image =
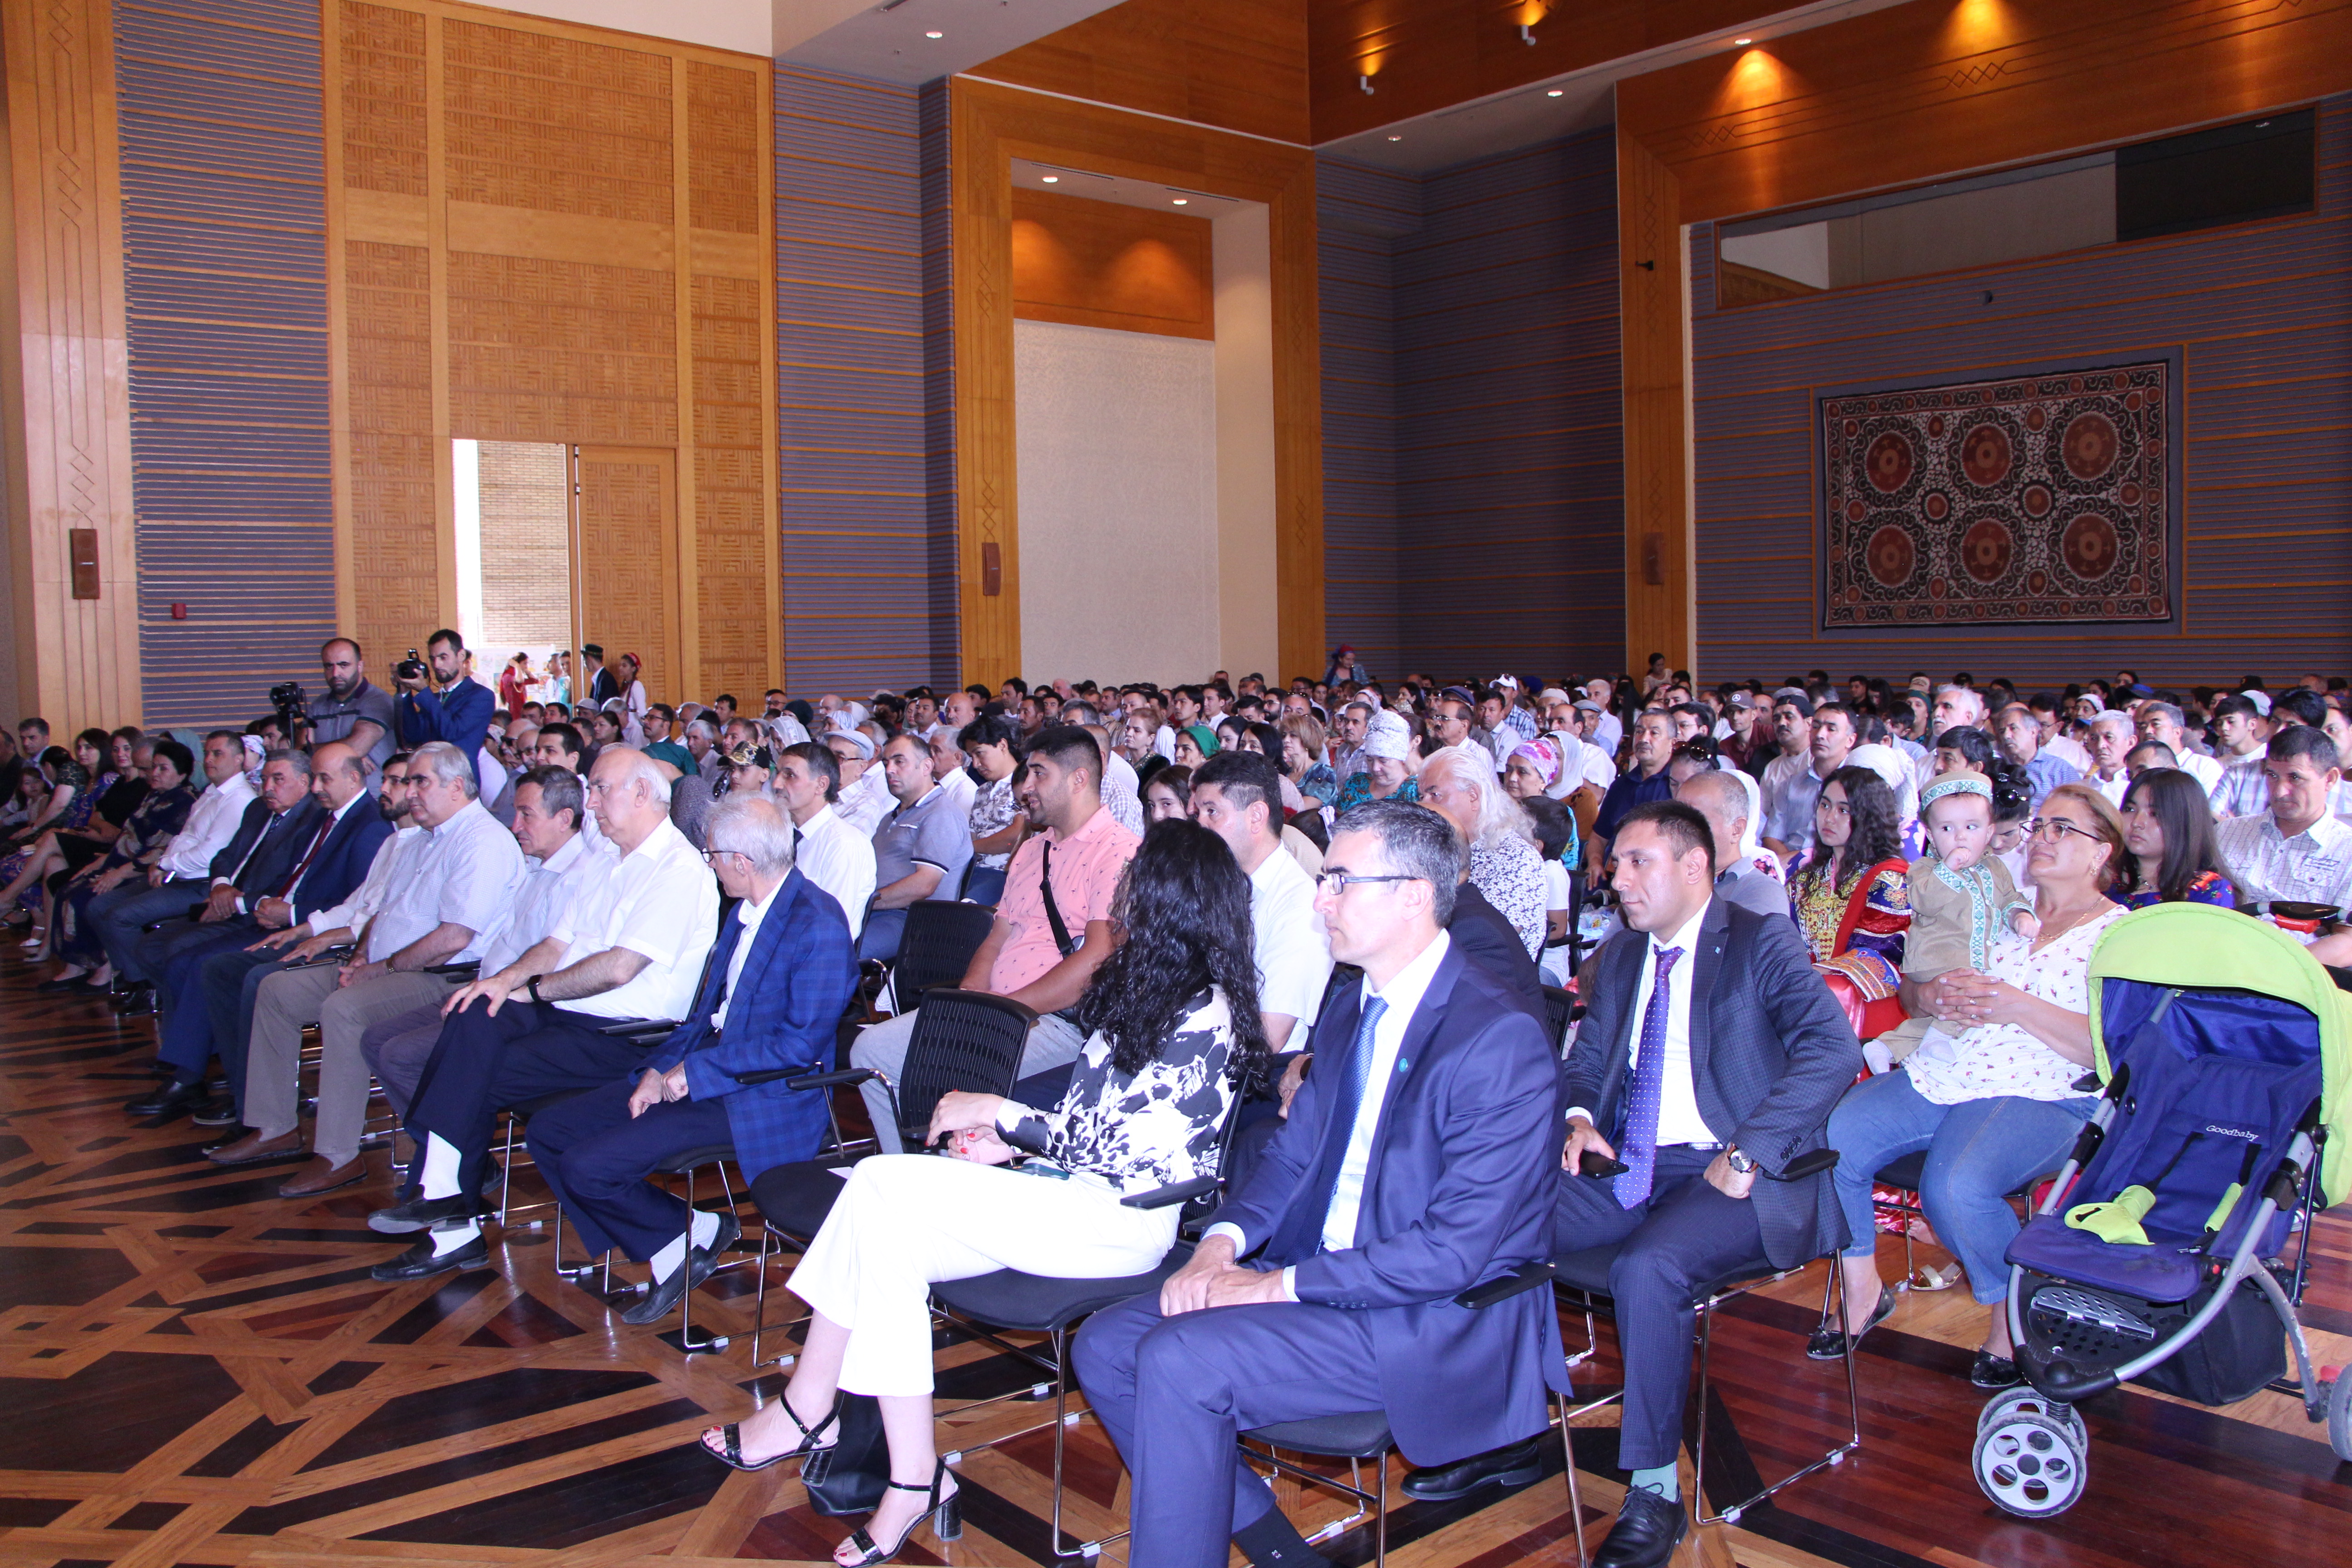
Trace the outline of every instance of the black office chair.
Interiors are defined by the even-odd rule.
[[[1574,994],[1562,987],[1546,984],[1542,987],[1545,1007],[1547,1034],[1557,1056],[1564,1057],[1568,1047],[1568,1030],[1572,1020],[1580,1016],[1580,1007]]]
[[[1847,1341],[1843,1359],[1849,1404],[1850,1438],[1814,1461],[1717,1513],[1709,1513],[1704,1487],[1709,1426],[1706,1415],[1712,1391],[1708,1372],[1712,1329],[1717,1310],[1730,1300],[1788,1278],[1812,1266],[1809,1263],[1787,1269],[1734,1276],[1708,1283],[1696,1300],[1699,1387],[1696,1420],[1699,1437],[1694,1458],[1693,1512],[1696,1524],[1736,1523],[1744,1512],[1784,1488],[1822,1468],[1838,1465],[1860,1447],[1859,1398],[1851,1338]],[[1609,1298],[1609,1272],[1621,1247],[1614,1244],[1557,1257],[1553,1263],[1559,1286],[1583,1299],[1570,1305],[1581,1308],[1586,1321],[1587,1348],[1568,1360],[1571,1368],[1591,1354],[1595,1308]],[[1833,1169],[1839,1159],[1835,1151],[1822,1148],[1796,1158],[1777,1180],[1795,1181]],[[1561,1424],[1565,1440],[1568,1421],[1622,1398],[1622,1391],[1564,1411]],[[1843,1313],[1843,1288],[1835,1251],[1830,1254],[1830,1285]]]
[[[936,987],[959,985],[992,926],[995,910],[986,906],[939,900],[921,901],[908,907],[898,954],[890,967],[888,985],[897,1011],[904,1012],[919,1005],[924,994]]]
[[[1318,1544],[1356,1528],[1370,1515],[1374,1531],[1373,1568],[1384,1568],[1388,1504],[1387,1456],[1394,1446],[1388,1413],[1384,1410],[1339,1414],[1272,1425],[1241,1434],[1246,1455],[1305,1483],[1329,1489],[1355,1500],[1355,1511],[1307,1535],[1308,1544]],[[1548,1263],[1531,1263],[1456,1296],[1455,1304],[1478,1310],[1554,1281],[1553,1267]],[[1346,1483],[1282,1458],[1278,1450],[1349,1461],[1349,1479]],[[1575,1521],[1580,1563],[1584,1560],[1580,1500],[1572,1453],[1566,1467],[1571,1519]],[[1372,1489],[1363,1488],[1360,1466],[1368,1461],[1375,1468]],[[1559,1419],[1566,1444],[1566,1415]]]
[[[919,1015],[898,1083],[871,1068],[797,1075],[781,1071],[738,1074],[747,1086],[789,1079],[794,1090],[824,1093],[880,1079],[889,1089],[904,1147],[924,1148],[933,1109],[947,1091],[1009,1094],[1036,1014],[1017,1001],[986,993],[934,987]],[[761,1359],[768,1258],[787,1239],[803,1248],[821,1229],[842,1189],[848,1153],[837,1145],[833,1153],[771,1168],[751,1184],[751,1197],[762,1218],[753,1334],[753,1366],[771,1364]],[[795,1356],[784,1355],[772,1364],[790,1365]]]
[[[516,1215],[536,1214],[544,1209],[558,1210],[557,1271],[560,1277],[577,1279],[593,1266],[593,1259],[568,1272],[561,1257],[560,1208],[552,1200],[515,1209],[510,1206],[511,1180],[519,1160],[530,1164],[527,1147],[520,1142],[530,1116],[581,1091],[564,1089],[506,1110],[500,1152],[499,1196],[496,1213],[502,1226],[513,1224]],[[679,1026],[675,1020],[616,1019],[601,1027],[600,1033],[627,1039],[648,1047],[665,1038]],[[535,1226],[542,1221],[534,1219],[527,1223]],[[609,1285],[609,1265],[605,1274]]]

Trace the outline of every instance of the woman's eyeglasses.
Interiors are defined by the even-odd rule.
[[[2074,834],[2101,844],[2106,842],[2102,836],[2063,818],[2036,818],[2027,825],[2027,831],[2030,836],[2055,843],[2066,834]]]

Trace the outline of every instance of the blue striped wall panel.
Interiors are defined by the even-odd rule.
[[[927,314],[931,261],[925,203],[945,196],[926,185],[927,112],[918,90],[782,65],[775,73],[781,510],[786,685],[795,695],[856,694],[953,678],[952,466],[948,467],[945,506],[950,561],[945,662],[940,658],[937,571],[941,466],[933,369],[946,337]]]
[[[1613,142],[1602,131],[1438,172],[1422,182],[1420,226],[1393,241],[1393,334],[1397,437],[1394,458],[1400,626],[1408,664],[1449,677],[1511,669],[1541,676],[1613,671],[1622,661],[1622,481],[1616,305]]]
[[[1330,158],[1320,158],[1317,169],[1326,642],[1353,646],[1359,660],[1374,673],[1394,679],[1406,658],[1399,612],[1393,249],[1397,237],[1421,222],[1419,181]]]
[[[961,679],[960,599],[955,427],[955,368],[953,333],[951,149],[950,132],[950,86],[945,79],[924,87],[919,102],[919,163],[923,343],[925,348],[924,451],[926,483],[926,573],[930,596],[929,628],[932,683],[941,689]]]
[[[1698,575],[1700,678],[1777,677],[1815,666],[1886,672],[1960,668],[2044,687],[2130,665],[2149,679],[2181,687],[2257,671],[2273,680],[2352,668],[2352,94],[2321,104],[2319,204],[2315,214],[1728,310],[1715,308],[1711,226],[1693,230],[1693,391]],[[1880,634],[1821,633],[1816,601],[1813,388],[2171,350],[2182,354],[2185,458],[2180,626],[1986,628]]]
[[[239,721],[265,711],[267,687],[288,678],[315,683],[317,645],[334,631],[333,542],[328,416],[320,12],[315,0],[116,0],[114,17],[133,471],[144,713],[150,726]],[[187,605],[188,619],[170,619],[172,603]]]

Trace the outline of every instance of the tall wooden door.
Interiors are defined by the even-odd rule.
[[[675,451],[666,448],[580,446],[573,447],[572,525],[577,644],[597,643],[611,664],[625,653],[637,654],[649,700],[676,703],[697,695],[681,689],[682,668],[677,587],[678,537]]]

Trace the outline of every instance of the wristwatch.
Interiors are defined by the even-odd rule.
[[[527,993],[535,1004],[544,1004],[540,993],[541,976],[533,975],[527,984]]]
[[[1726,1148],[1726,1163],[1733,1173],[1743,1175],[1752,1174],[1759,1169],[1759,1162],[1740,1151],[1735,1146]]]

